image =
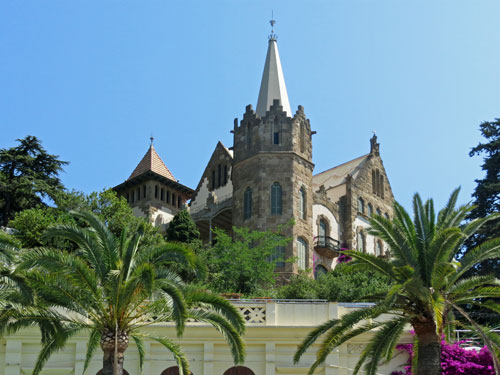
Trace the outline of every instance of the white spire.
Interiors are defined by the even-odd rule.
[[[262,118],[270,108],[274,99],[279,99],[284,111],[286,112],[288,116],[292,116],[291,110],[282,69],[278,51],[276,38],[274,34],[271,34],[263,73],[257,105],[256,112]]]

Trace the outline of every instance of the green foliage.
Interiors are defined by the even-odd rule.
[[[131,234],[142,230],[143,236],[141,240],[143,245],[158,245],[164,242],[157,229],[142,218],[135,217],[132,210],[123,197],[119,198],[113,190],[103,190],[101,193],[94,192],[88,195],[75,191],[70,192],[60,191],[54,196],[56,207],[43,207],[30,209],[19,212],[9,224],[16,230],[15,237],[19,239],[23,247],[31,247],[49,245],[63,249],[70,250],[72,246],[69,242],[58,239],[44,240],[41,234],[51,226],[61,224],[77,224],[77,220],[69,214],[70,210],[88,211],[92,212],[105,222],[111,232],[118,237],[124,228]],[[79,224],[86,225],[84,222]]]
[[[499,310],[497,304],[490,301],[500,297],[500,280],[492,276],[468,277],[466,273],[482,261],[500,258],[500,239],[492,239],[471,250],[458,263],[456,259],[466,240],[472,236],[488,221],[498,218],[499,214],[475,220],[466,225],[462,224],[472,207],[467,205],[455,208],[459,189],[455,189],[446,205],[436,216],[432,200],[422,201],[417,193],[413,200],[414,216],[413,220],[402,206],[395,202],[393,221],[379,216],[372,216],[370,233],[388,243],[393,258],[383,259],[370,254],[353,251],[346,251],[354,260],[345,266],[347,270],[362,272],[373,271],[383,274],[393,282],[389,291],[372,299],[375,304],[371,307],[355,310],[318,327],[303,341],[294,357],[294,361],[298,362],[307,349],[320,338],[324,336],[309,374],[313,373],[315,368],[320,365],[335,348],[356,336],[377,328],[370,342],[362,352],[353,374],[357,374],[362,366],[368,375],[375,375],[379,363],[390,360],[405,325],[412,324],[418,343],[417,375],[441,374],[440,353],[441,335],[448,336],[458,322],[454,315],[461,315],[467,323],[466,327],[479,334],[493,355],[496,375],[500,373],[498,357],[500,350],[500,341],[487,335],[488,331],[475,322],[460,305],[479,305],[493,311]],[[391,314],[396,317],[390,320],[376,321],[383,314]]]
[[[6,226],[16,213],[26,209],[47,206],[43,199],[52,198],[64,188],[59,178],[59,174],[67,163],[58,159],[57,155],[49,155],[35,136],[27,136],[23,139],[17,139],[20,145],[7,149],[0,149],[0,224]]]
[[[349,270],[348,264],[341,263],[336,266],[334,270],[322,275],[316,280],[311,279],[308,273],[304,272],[298,275],[292,277],[290,283],[279,288],[275,293],[275,298],[292,299],[325,299],[332,302],[346,302],[369,301],[374,300],[387,293],[391,287],[391,281],[388,277],[372,271],[355,271]]]
[[[180,242],[189,244],[194,245],[195,248],[199,248],[201,245],[200,237],[200,233],[196,225],[192,219],[191,216],[187,210],[182,210],[177,213],[169,224],[166,233],[166,240],[169,241]]]
[[[21,243],[14,235],[5,233],[4,231],[0,230],[0,243],[10,245],[8,246],[19,248],[21,247]]]
[[[233,227],[233,238],[220,229],[215,229],[216,243],[213,247],[205,249],[202,253],[202,257],[209,269],[208,286],[212,291],[227,293],[241,293],[247,295],[254,295],[274,284],[276,275],[274,272],[277,262],[284,260],[274,256],[278,247],[285,247],[289,241],[278,233],[267,231],[251,231],[247,228],[241,228]]]

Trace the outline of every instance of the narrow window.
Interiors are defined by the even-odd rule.
[[[357,250],[364,253],[365,251],[365,240],[364,235],[362,231],[359,231],[357,235]]]
[[[299,215],[301,219],[306,219],[306,193],[304,188],[303,186],[300,190],[299,197]]]
[[[385,212],[384,216],[386,220],[389,220],[390,218],[388,214],[386,213]]]
[[[276,262],[275,266],[278,267],[285,267],[285,247],[283,246],[277,246],[273,251],[269,257],[269,261],[272,262]],[[283,236],[279,235],[278,236],[277,240],[282,240]]]
[[[146,198],[146,185],[144,185],[143,188],[143,198]]]
[[[373,206],[369,203],[368,202],[367,209],[367,215],[371,217],[373,214]]]
[[[167,190],[166,195],[166,202],[169,203],[170,203],[170,192],[171,191]]]
[[[218,167],[218,178],[217,187],[220,187],[221,186],[222,176],[221,170],[222,172],[221,164],[219,164]]]
[[[212,190],[215,190],[216,183],[215,174],[216,174],[215,170],[212,170],[212,181],[211,186],[212,184]]]
[[[319,232],[318,230],[319,238],[319,245],[322,246],[326,246],[326,239],[328,232],[327,228],[328,228],[327,224],[325,220],[321,219],[319,222]]]
[[[376,210],[376,214],[377,216],[381,216],[382,214],[380,209],[378,207]]]
[[[305,270],[306,266],[306,262],[307,244],[305,240],[303,238],[299,237],[297,240],[297,250],[298,266],[299,270]]]
[[[224,165],[224,187],[227,184],[228,180],[228,166],[226,165]]]
[[[164,196],[165,198],[164,192],[164,188],[161,188],[160,191],[160,200],[164,201]]]
[[[155,193],[154,194],[156,195],[154,195],[157,200],[158,196],[158,185],[155,185]]]
[[[315,279],[318,279],[323,275],[327,274],[328,271],[327,270],[323,265],[317,265],[315,269],[314,276]]]
[[[383,200],[384,198],[384,178],[381,174],[379,184],[380,191],[380,195]]]
[[[380,173],[378,169],[376,171],[375,177],[376,175],[376,194],[380,196]]]
[[[358,199],[358,212],[362,213],[364,214],[365,212],[364,201],[360,196]]]
[[[182,206],[182,199],[179,195],[177,202],[177,207],[181,208]]]
[[[380,240],[379,239],[376,243],[375,254],[377,256],[383,256],[383,248],[382,244]]]
[[[176,197],[175,193],[172,193],[172,204],[175,208],[176,201]]]
[[[280,144],[280,126],[279,121],[277,117],[275,117],[273,127],[273,144],[278,145]]]
[[[282,213],[282,190],[281,186],[278,182],[274,182],[271,188],[271,214],[274,215],[281,215]]]
[[[244,220],[251,218],[252,214],[252,189],[248,186],[244,193]]]
[[[129,193],[126,193],[126,197],[127,203],[132,203],[130,201],[130,197]]]
[[[140,187],[138,187],[137,190],[137,200],[140,200],[141,194]]]
[[[373,194],[377,194],[377,184],[376,171],[374,170],[372,170],[372,188]]]

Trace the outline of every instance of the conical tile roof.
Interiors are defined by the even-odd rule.
[[[127,181],[139,176],[147,172],[151,171],[157,174],[174,181],[177,181],[160,157],[151,143],[150,147],[142,159],[127,180]]]

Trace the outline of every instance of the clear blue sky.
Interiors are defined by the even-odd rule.
[[[381,143],[381,153],[396,199],[408,207],[414,191],[435,198],[440,207],[454,187],[462,185],[462,202],[468,201],[475,185],[474,179],[482,177],[481,159],[468,157],[469,149],[481,140],[477,125],[500,116],[500,2],[496,1],[476,1],[326,0],[322,1],[262,0],[192,1],[64,0],[2,0],[0,6],[0,148],[15,146],[14,140],[30,134],[39,137],[48,151],[71,163],[62,176],[66,187],[89,192],[117,185],[127,178],[147,150],[151,133],[155,138],[156,149],[178,180],[194,189],[218,140],[231,147],[233,118],[242,117],[246,104],[256,104],[266,50],[270,15],[274,9],[279,48],[292,109],[302,104],[317,135],[313,136],[313,155],[317,173],[368,152],[371,133],[375,129]]]

